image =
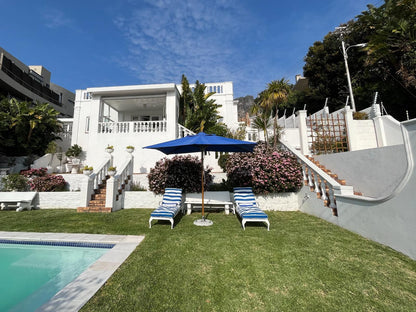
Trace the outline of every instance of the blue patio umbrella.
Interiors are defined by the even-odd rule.
[[[201,131],[200,133],[169,141],[149,146],[143,147],[149,149],[155,149],[167,154],[181,154],[186,153],[201,152],[202,171],[201,173],[202,195],[202,219],[205,220],[204,213],[204,153],[207,151],[230,152],[252,152],[256,144],[257,143],[228,138],[211,134],[207,134]]]

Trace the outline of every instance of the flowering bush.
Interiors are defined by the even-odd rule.
[[[157,194],[163,194],[166,187],[182,188],[183,192],[201,192],[201,177],[202,165],[200,160],[195,156],[185,155],[187,156],[176,156],[170,159],[166,158],[161,159],[156,163],[155,167],[151,169],[148,178],[150,190]],[[205,178],[204,189],[210,183],[212,182],[211,168],[207,168],[204,170],[205,174]]]
[[[228,183],[234,186],[252,186],[255,193],[262,194],[296,191],[302,186],[302,178],[301,167],[294,156],[288,152],[266,148],[265,144],[259,143],[255,148],[253,153],[236,153],[229,155],[226,165],[226,171],[228,179]]]
[[[66,186],[66,182],[62,176],[60,175],[51,175],[50,174],[43,176],[39,176],[34,178],[28,182],[31,190],[41,192],[43,192],[64,191]]]
[[[19,173],[22,175],[26,177],[26,178],[30,178],[46,176],[47,172],[47,168],[40,168],[38,169],[33,169],[22,171]]]

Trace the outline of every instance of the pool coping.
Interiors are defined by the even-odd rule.
[[[0,239],[36,241],[63,242],[84,242],[93,243],[114,244],[115,246],[107,252],[91,265],[74,280],[61,290],[46,303],[35,311],[53,311],[68,312],[79,311],[127,258],[143,240],[145,236],[125,235],[82,234],[76,233],[46,233],[24,232],[8,232],[0,231]]]

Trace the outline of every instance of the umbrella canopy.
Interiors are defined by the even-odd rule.
[[[235,152],[252,152],[256,144],[256,143],[233,139],[219,136],[212,134],[207,134],[201,131],[200,133],[169,141],[154,145],[143,147],[150,149],[156,149],[166,154],[176,154],[198,152],[202,151]]]
[[[201,131],[200,133],[169,141],[149,146],[143,147],[149,149],[155,149],[167,154],[177,154],[197,152],[201,152],[202,170],[201,176],[202,190],[202,216],[204,219],[204,152],[207,151],[230,152],[252,152],[257,143],[228,138],[211,134],[207,134]]]

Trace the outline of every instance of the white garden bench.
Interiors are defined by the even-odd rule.
[[[223,191],[208,191],[204,193],[204,209],[214,208],[219,207],[224,207],[225,214],[229,215],[230,207],[234,213],[233,204],[230,199],[230,193]],[[190,215],[193,207],[202,207],[202,193],[186,193],[185,204],[187,208],[187,214]]]
[[[34,202],[37,192],[0,192],[0,204],[1,210],[7,210],[11,208],[16,208],[16,211],[19,212],[25,209],[30,210],[36,208]]]

